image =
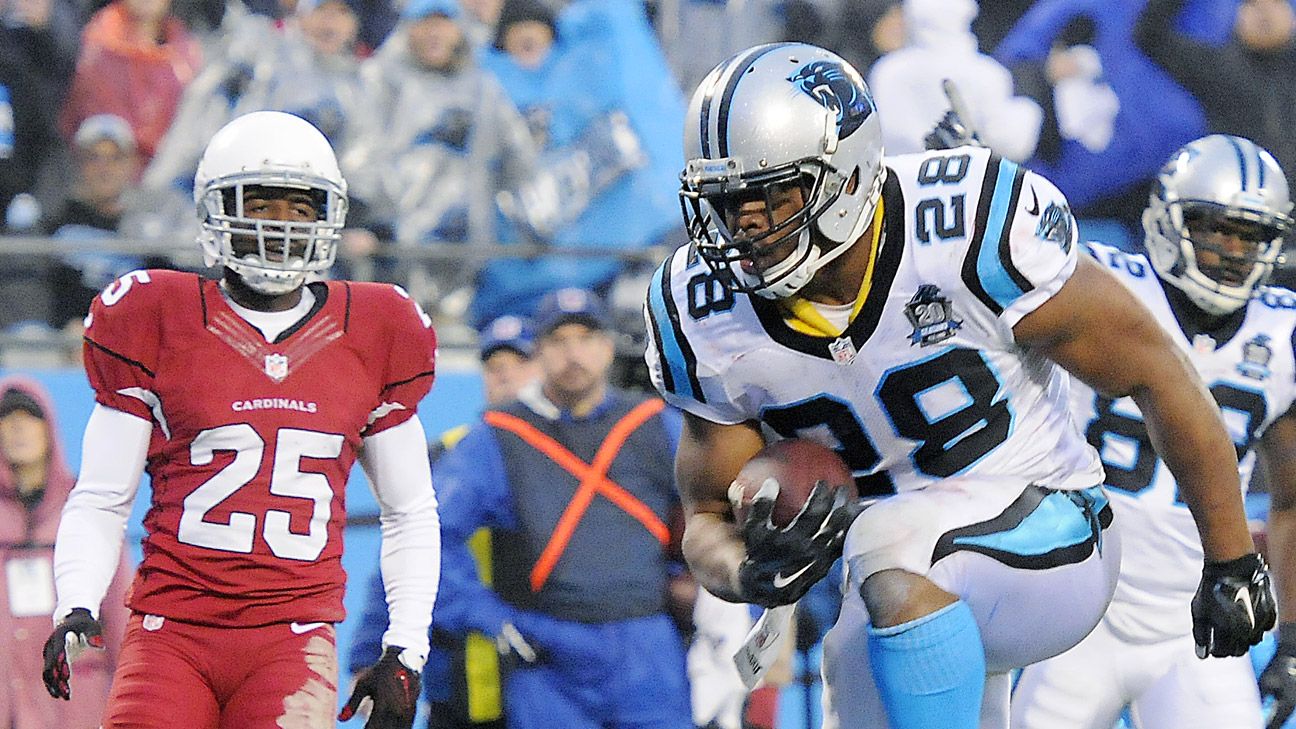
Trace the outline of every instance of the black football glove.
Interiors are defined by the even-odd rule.
[[[738,568],[743,600],[766,608],[795,603],[817,582],[824,577],[841,554],[847,530],[863,507],[854,502],[835,506],[833,489],[822,481],[816,484],[801,511],[786,527],[776,527],[770,519],[774,506],[774,497],[758,496],[752,501],[750,512],[741,528],[748,555]]]
[[[1275,700],[1265,729],[1279,729],[1293,713],[1296,708],[1296,622],[1279,625],[1277,652],[1259,678],[1260,691],[1264,697],[1272,696]]]
[[[43,649],[44,666],[42,676],[45,687],[52,697],[70,700],[70,664],[87,647],[102,649],[105,644],[101,625],[86,608],[74,608],[55,628],[45,643]]]
[[[929,150],[937,150],[950,149],[962,146],[985,146],[974,131],[965,123],[957,112],[950,109],[924,138],[924,147]]]
[[[1198,658],[1245,655],[1250,646],[1257,644],[1276,621],[1276,605],[1267,566],[1259,554],[1252,553],[1227,562],[1205,563],[1202,579],[1191,604],[1194,637]]]
[[[372,707],[364,729],[411,729],[416,714],[420,688],[420,673],[404,665],[398,656],[405,649],[394,646],[388,646],[379,661],[362,672],[357,679],[351,695],[338,715],[339,721],[347,721],[354,716],[363,699],[367,697],[372,700]]]

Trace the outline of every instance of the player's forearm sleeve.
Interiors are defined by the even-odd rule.
[[[117,570],[125,527],[143,473],[152,427],[151,421],[97,404],[85,428],[82,447],[82,461],[78,479],[64,506],[56,538],[54,565],[57,601],[54,619],[59,620],[73,608],[85,607],[98,617],[99,607]]]
[[[408,648],[425,658],[428,650],[428,631],[440,577],[440,525],[427,455],[427,443],[422,425],[417,417],[365,439],[361,460],[381,509],[380,521],[382,538],[380,566],[388,606],[389,626],[383,637],[383,644]]]

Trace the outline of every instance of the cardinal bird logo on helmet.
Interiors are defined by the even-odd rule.
[[[840,63],[833,61],[818,60],[804,66],[787,79],[816,101],[836,113],[839,138],[846,138],[857,129],[874,110],[873,102],[858,75]]]

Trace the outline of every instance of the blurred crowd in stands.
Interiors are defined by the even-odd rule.
[[[717,61],[761,41],[802,40],[836,50],[863,71],[878,103],[888,154],[919,151],[926,133],[948,108],[942,80],[954,80],[983,143],[1047,176],[1068,196],[1085,236],[1131,250],[1142,245],[1139,218],[1157,168],[1180,145],[1212,131],[1246,136],[1273,152],[1288,173],[1296,169],[1296,19],[1291,0],[1036,0],[807,0],[109,0],[0,0],[0,335],[29,328],[76,332],[94,294],[126,271],[145,266],[199,269],[191,184],[199,155],[212,133],[238,114],[265,109],[289,111],[315,123],[337,148],[350,188],[351,212],[336,275],[400,282],[444,325],[476,329],[504,314],[528,315],[545,293],[568,285],[594,290],[608,299],[624,337],[643,336],[639,308],[648,274],[668,249],[684,241],[677,196],[685,95]],[[803,635],[817,637],[834,618],[832,598],[803,616]],[[622,384],[637,384],[643,347],[631,342]],[[5,241],[40,240],[40,255],[12,253]],[[521,256],[474,256],[472,250],[517,245]],[[155,244],[123,248],[104,244],[115,239]],[[429,257],[418,252],[441,248],[463,252]]]
[[[714,63],[740,48],[763,41],[804,40],[837,50],[865,73],[880,107],[887,153],[914,152],[947,106],[941,80],[955,81],[984,143],[1048,176],[1068,195],[1086,236],[1123,247],[1139,246],[1138,220],[1154,172],[1172,150],[1209,131],[1243,135],[1272,150],[1286,169],[1296,168],[1296,22],[1290,0],[1000,0],[980,6],[973,0],[110,0],[0,0],[0,211],[7,236],[48,237],[48,256],[5,255],[0,245],[0,332],[27,325],[74,331],[93,294],[116,276],[144,264],[196,269],[191,194],[193,169],[209,135],[235,115],[258,109],[287,110],[314,122],[339,149],[353,204],[339,275],[403,283],[439,318],[476,328],[502,314],[528,314],[541,295],[560,286],[585,286],[636,309],[645,275],[664,249],[682,242],[676,195],[684,96]],[[156,243],[142,255],[92,242],[112,237]],[[522,256],[473,256],[472,248],[517,244]],[[439,245],[462,248],[462,257],[416,255]]]

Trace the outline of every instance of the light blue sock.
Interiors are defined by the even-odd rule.
[[[872,673],[888,715],[892,729],[978,729],[985,678],[985,657],[978,626],[968,605],[960,600],[935,612],[912,621],[888,628],[868,627],[868,648]]]

